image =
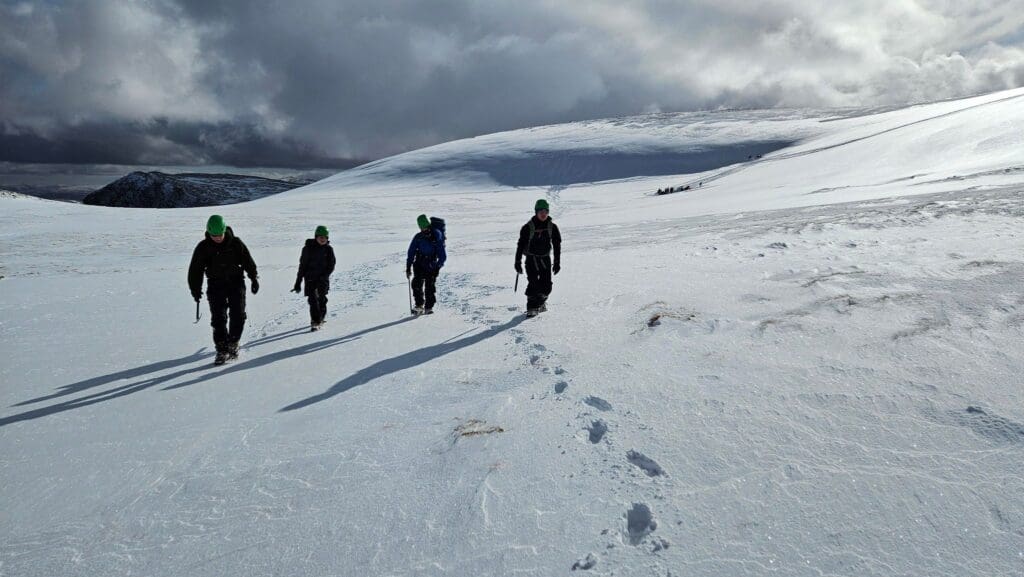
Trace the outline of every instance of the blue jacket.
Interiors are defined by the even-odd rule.
[[[431,229],[426,232],[417,233],[413,238],[408,249],[407,262],[407,268],[413,266],[418,270],[429,272],[437,272],[445,265],[446,255],[442,234],[439,230]]]

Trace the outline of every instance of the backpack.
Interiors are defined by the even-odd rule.
[[[439,230],[442,234],[441,242],[443,248],[444,247],[447,239],[446,234],[446,224],[443,218],[436,217],[430,217],[431,230]]]

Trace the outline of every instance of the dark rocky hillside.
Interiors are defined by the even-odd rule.
[[[134,172],[86,196],[82,202],[86,204],[119,207],[154,208],[175,208],[222,205],[250,201],[298,187],[308,183],[229,174],[203,174],[195,173],[169,174],[158,172]]]

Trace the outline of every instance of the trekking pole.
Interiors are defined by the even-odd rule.
[[[200,308],[200,301],[196,301],[196,319],[194,323],[194,325],[198,323],[201,317]]]
[[[515,281],[514,289],[514,293],[516,293],[517,292],[518,282],[520,274],[521,273],[517,273]]]
[[[413,309],[412,291],[411,278],[407,279],[407,283],[409,291],[408,290],[409,296],[409,310],[412,311]]]

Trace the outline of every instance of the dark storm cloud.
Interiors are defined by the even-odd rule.
[[[165,118],[146,123],[115,121],[87,122],[61,127],[44,139],[30,130],[17,129],[0,132],[0,159],[6,162],[144,165],[225,165],[241,167],[349,168],[366,161],[328,156],[312,145],[286,136],[270,139],[254,124],[235,123],[207,124],[200,123],[170,122]]]
[[[310,0],[292,3],[263,0],[6,2],[0,8],[0,160],[306,165],[343,165],[348,158],[372,158],[456,138],[531,125],[653,111],[719,107],[836,106],[894,104],[960,96],[1024,84],[1024,1],[868,0],[824,3],[807,0],[742,1],[592,0],[588,2],[444,0],[427,2]]]

